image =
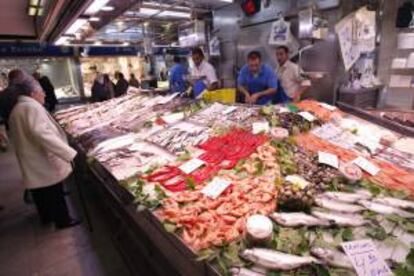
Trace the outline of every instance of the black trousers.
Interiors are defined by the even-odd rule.
[[[57,226],[62,226],[68,223],[71,218],[70,218],[63,191],[63,183],[61,182],[54,185],[42,188],[32,189],[30,191],[31,193],[42,223],[48,223],[53,222]]]

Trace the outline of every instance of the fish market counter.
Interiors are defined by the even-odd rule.
[[[83,148],[76,143],[74,139],[70,139],[70,144],[79,152],[76,161],[76,168],[77,180],[84,184],[88,195],[88,200],[93,199],[103,211],[111,232],[111,237],[133,275],[195,275],[219,275],[215,269],[207,263],[196,261],[197,256],[174,235],[167,232],[159,220],[148,210],[137,211],[133,196],[119,184],[117,180],[98,162],[91,162],[87,157]],[[92,217],[92,228],[94,227]]]

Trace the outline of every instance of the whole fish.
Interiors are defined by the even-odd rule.
[[[330,221],[314,217],[314,216],[309,215],[302,212],[295,212],[293,213],[274,213],[270,215],[270,216],[273,220],[279,224],[287,227],[308,226],[329,226],[331,225]]]
[[[361,215],[355,214],[344,213],[334,212],[332,211],[326,212],[314,209],[310,211],[312,215],[321,219],[329,220],[330,221],[339,226],[347,226],[356,227],[361,226],[366,224],[367,222]]]
[[[251,261],[260,266],[270,269],[285,270],[289,270],[298,268],[305,265],[316,264],[320,263],[316,258],[309,256],[299,256],[283,253],[281,252],[263,248],[255,248],[251,249],[246,249],[241,253],[241,257],[247,260]]]
[[[398,208],[397,208],[387,205],[381,203],[377,203],[372,201],[364,200],[359,201],[359,203],[366,208],[374,212],[387,215],[395,214],[405,218],[414,218],[414,213],[411,213]]]
[[[353,266],[349,259],[347,255],[337,250],[319,247],[312,247],[310,251],[312,255],[316,257],[320,260],[329,265],[335,267],[350,269],[353,269]]]
[[[352,204],[344,203],[321,196],[319,196],[315,198],[315,202],[318,206],[331,210],[339,212],[350,213],[357,213],[363,211],[365,208],[361,206]]]
[[[336,192],[326,192],[320,195],[323,196],[333,200],[337,200],[342,202],[351,203],[355,203],[359,201],[360,200],[369,199],[373,196],[369,193],[368,194],[358,193],[354,193]]]
[[[246,268],[240,267],[234,267],[230,269],[231,275],[236,276],[264,276],[265,274],[260,273]]]
[[[398,208],[407,209],[414,209],[414,203],[413,201],[405,200],[389,197],[378,197],[372,200],[374,201],[374,202],[383,204]]]

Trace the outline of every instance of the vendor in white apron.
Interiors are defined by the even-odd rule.
[[[193,89],[194,97],[198,98],[204,90],[214,90],[218,88],[218,81],[216,73],[214,68],[209,62],[205,61],[205,57],[203,51],[199,48],[195,48],[192,52],[192,59],[194,63],[194,67],[191,69],[190,76],[190,81],[192,85]]]

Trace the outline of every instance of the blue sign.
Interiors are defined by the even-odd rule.
[[[0,57],[20,57],[43,56],[49,56],[66,57],[74,55],[74,48],[72,47],[57,46],[45,44],[31,43],[0,43]]]

